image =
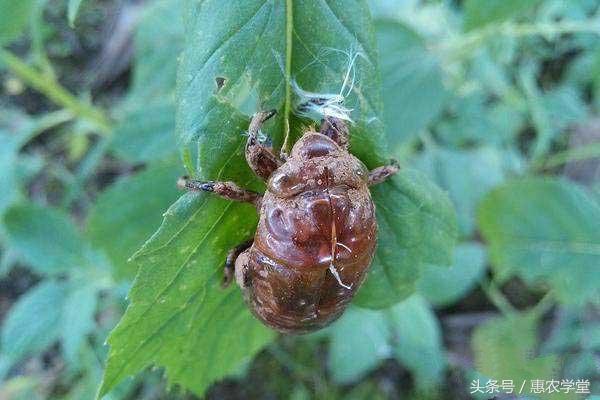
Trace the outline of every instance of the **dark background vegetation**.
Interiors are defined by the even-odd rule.
[[[600,2],[593,0],[371,1],[377,31],[387,131],[392,153],[405,166],[418,169],[448,193],[456,209],[459,237],[451,267],[424,265],[413,296],[383,311],[351,307],[339,322],[314,336],[279,337],[206,390],[206,398],[325,399],[474,399],[468,391],[473,380],[587,379],[592,394],[600,394],[600,27]],[[107,354],[106,337],[122,316],[137,265],[126,261],[160,225],[162,213],[180,196],[173,184],[183,170],[175,138],[175,71],[184,38],[178,1],[60,0],[0,1],[0,252],[0,399],[93,399],[99,387]],[[180,386],[169,391],[161,369],[152,368],[117,386],[106,399],[197,398]],[[158,102],[148,102],[150,92],[160,94]]]

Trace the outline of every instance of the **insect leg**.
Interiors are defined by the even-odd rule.
[[[345,121],[331,116],[326,116],[322,121],[320,133],[327,136],[333,140],[339,145],[344,148],[348,148],[349,144],[349,131]]]
[[[398,172],[400,168],[396,160],[391,160],[391,164],[375,168],[369,172],[368,181],[368,185],[372,186],[383,182],[393,175]]]
[[[275,169],[282,165],[282,161],[273,153],[272,149],[259,141],[258,137],[262,124],[277,112],[276,111],[264,111],[256,113],[251,120],[248,131],[248,140],[246,144],[245,151],[246,159],[250,167],[254,172],[258,176],[264,180],[267,180]]]
[[[238,257],[241,253],[253,245],[253,240],[249,240],[233,248],[229,251],[227,256],[226,261],[224,268],[224,274],[222,283],[221,287],[225,288],[229,286],[233,280],[235,271],[235,262]]]
[[[258,208],[262,199],[262,195],[258,193],[241,188],[237,184],[228,181],[224,182],[212,181],[202,181],[189,179],[189,178],[185,176],[178,179],[177,186],[182,189],[186,189],[192,191],[200,191],[213,192],[223,198],[230,200],[242,202],[254,203]]]

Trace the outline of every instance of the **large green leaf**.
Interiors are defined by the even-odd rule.
[[[7,44],[18,37],[26,27],[34,5],[34,0],[21,0],[17,1],[11,0],[0,0],[0,14],[2,21],[0,24],[0,45]]]
[[[516,274],[530,284],[537,284],[542,280],[552,286],[558,299],[563,302],[580,304],[589,301],[600,304],[600,293],[597,289],[600,285],[600,231],[598,223],[600,219],[600,205],[578,185],[557,179],[529,178],[510,182],[491,192],[482,203],[479,212],[479,222],[482,233],[490,245],[490,253],[492,264],[501,279]]]
[[[144,171],[136,175],[122,179],[113,185],[99,196],[90,213],[87,230],[93,245],[104,250],[111,261],[117,278],[133,278],[137,270],[136,265],[128,260],[133,254],[156,229],[160,225],[161,215],[178,196],[178,191],[175,186],[175,181],[182,172],[179,161],[173,160],[154,164]]]
[[[387,184],[374,187],[372,191],[376,207],[378,226],[378,247],[366,281],[355,299],[357,305],[370,308],[383,308],[388,307],[409,296],[415,291],[415,286],[424,263],[443,265],[452,264],[452,254],[457,234],[456,217],[451,203],[446,194],[430,182],[420,173],[413,170],[405,169],[396,174]]]
[[[382,75],[386,130],[391,143],[394,146],[411,139],[418,135],[430,122],[440,115],[449,96],[442,80],[442,72],[437,59],[425,46],[425,42],[419,34],[403,23],[391,20],[380,20],[376,25]]]
[[[136,373],[151,364],[165,366],[170,384],[180,384],[197,393],[202,393],[211,382],[233,372],[237,366],[257,351],[272,338],[273,334],[252,317],[246,308],[238,290],[232,287],[226,290],[220,289],[221,273],[227,250],[249,237],[256,222],[255,212],[250,206],[225,202],[208,195],[187,194],[180,198],[167,212],[162,227],[136,255],[141,268],[129,296],[130,305],[125,315],[108,340],[111,348],[100,395],[104,394],[125,377]]]
[[[177,130],[183,143],[200,138],[203,144],[209,138],[220,137],[223,131],[241,132],[234,120],[243,120],[247,126],[248,116],[260,109],[278,109],[279,113],[268,130],[276,146],[281,145],[284,135],[290,130],[291,140],[307,124],[292,117],[292,89],[289,83],[292,77],[303,89],[320,93],[339,93],[348,67],[348,53],[359,51],[362,56],[357,58],[355,66],[356,78],[352,91],[346,99],[346,105],[353,109],[352,116],[356,123],[352,132],[353,151],[371,168],[385,160],[376,51],[368,7],[363,0],[340,1],[328,0],[314,0],[299,2],[276,0],[254,0],[241,3],[211,0],[200,3],[189,2],[185,14],[187,41],[180,66],[179,77]],[[217,78],[222,79],[223,85],[216,85]]]
[[[165,367],[170,384],[179,384],[197,393],[202,393],[210,383],[232,372],[273,338],[273,334],[252,317],[243,302],[238,290],[233,286],[226,290],[219,288],[227,250],[252,237],[257,221],[257,213],[251,205],[228,202],[208,194],[190,194],[179,198],[165,213],[163,222],[159,229],[133,257],[140,268],[129,297],[130,303],[125,315],[107,340],[111,347],[100,394],[104,394],[125,378],[152,364]],[[217,179],[235,179],[245,187],[254,181],[252,171],[242,162],[244,147],[235,140],[240,135],[236,133],[231,137],[224,137],[220,153],[202,152],[201,156],[206,158],[206,174]]]

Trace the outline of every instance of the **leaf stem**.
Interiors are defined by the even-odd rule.
[[[10,52],[4,49],[0,49],[0,62],[4,64],[7,68],[34,89],[40,92],[59,105],[71,111],[73,114],[94,124],[102,135],[108,135],[112,129],[109,121],[103,111],[78,99],[62,86],[53,78],[43,74],[34,68],[28,65]]]
[[[488,298],[500,312],[504,315],[511,315],[516,313],[517,311],[508,300],[494,282],[490,280],[491,281],[481,283],[481,287],[484,292]]]
[[[292,38],[293,32],[293,0],[286,0],[286,45],[285,68],[285,83],[286,87],[285,92],[284,115],[284,141],[282,145],[282,150],[287,153],[289,150],[290,123],[291,107],[291,99],[292,95],[291,84],[292,58],[292,48],[293,42]]]
[[[544,160],[537,163],[532,166],[533,169],[538,171],[557,167],[573,161],[582,161],[594,158],[600,158],[600,143],[593,143],[587,145],[562,151],[549,156]]]
[[[555,300],[552,291],[548,291],[537,303],[529,310],[529,314],[533,315],[537,320],[543,316],[554,306]]]

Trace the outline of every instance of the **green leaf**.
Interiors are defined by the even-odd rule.
[[[363,56],[357,58],[355,66],[356,78],[352,91],[346,99],[346,105],[353,109],[352,116],[356,123],[352,133],[352,151],[370,167],[380,165],[385,159],[385,151],[375,43],[368,7],[363,0],[352,0],[347,2],[312,0],[303,2],[254,0],[237,3],[212,0],[200,3],[189,2],[186,12],[187,41],[179,69],[177,131],[183,144],[198,139],[205,145],[207,138],[217,136],[223,131],[239,134],[247,125],[249,115],[260,109],[277,109],[279,113],[266,129],[276,146],[280,146],[289,127],[290,139],[294,138],[307,123],[292,116],[292,90],[290,84],[292,78],[305,90],[322,93],[339,93],[348,67],[347,52],[358,51]],[[219,88],[216,83],[217,78],[224,78],[224,84]],[[203,41],[195,39],[202,34]]]
[[[18,158],[18,153],[20,145],[20,142],[15,135],[11,135],[0,129],[0,139],[3,144],[0,148],[0,215],[17,199],[18,195],[17,173],[16,166]]]
[[[374,311],[350,307],[339,320],[329,329],[330,344],[328,356],[328,366],[333,379],[337,382],[343,384],[354,382],[378,366],[383,360],[394,357],[411,371],[418,387],[422,389],[430,389],[438,385],[445,366],[445,359],[442,348],[440,326],[429,306],[420,296],[413,296],[389,309]]]
[[[2,328],[0,355],[0,379],[16,363],[25,357],[39,354],[60,338],[65,358],[71,365],[75,364],[77,354],[87,334],[93,331],[95,326],[94,315],[96,308],[100,282],[88,277],[86,281],[70,282],[51,279],[41,283],[24,294],[11,308]]]
[[[425,178],[422,174],[412,170],[403,169],[387,183],[373,187],[372,192],[376,207],[378,226],[378,247],[366,281],[358,293],[355,302],[358,306],[372,308],[383,308],[388,307],[406,298],[412,294],[424,263],[447,265],[452,263],[452,253],[457,236],[456,215],[447,195]]]
[[[336,323],[332,326],[330,336],[330,343],[328,355],[328,367],[334,381],[343,384],[358,381],[362,376],[379,365],[381,361],[391,356],[390,335],[388,324],[384,312],[367,310],[351,306]]]
[[[8,245],[15,251],[38,273],[52,275],[65,272],[72,268],[81,268],[88,265],[88,258],[89,246],[85,243],[68,215],[60,210],[27,203],[22,203],[9,208],[4,217],[4,225],[7,235]]]
[[[17,1],[13,0],[0,0],[0,14],[2,17],[2,22],[0,25],[0,46],[7,44],[19,37],[27,25],[30,16],[34,6],[34,0],[21,0]]]
[[[62,316],[60,329],[61,333],[61,342],[65,358],[70,364],[75,364],[78,354],[87,334],[93,330],[95,326],[94,316],[97,305],[99,287],[97,282],[91,281],[75,283],[71,284],[68,292],[63,299]]]
[[[558,367],[557,358],[553,356],[533,357],[537,344],[536,334],[537,322],[531,315],[515,315],[509,317],[495,318],[476,328],[472,338],[472,347],[475,358],[475,365],[478,371],[485,376],[497,380],[511,380],[515,383],[515,387],[519,387],[524,381],[529,385],[531,380],[537,379],[542,380],[550,380],[555,378],[555,372]],[[525,386],[523,393],[528,394],[529,386]]]
[[[136,264],[127,261],[133,254],[156,229],[161,224],[161,214],[179,197],[179,192],[174,184],[183,171],[178,161],[173,160],[154,164],[144,171],[133,176],[119,180],[100,195],[90,212],[87,229],[91,242],[95,247],[103,249],[112,263],[117,278],[133,278],[137,269]]]
[[[167,100],[154,103],[137,102],[140,106],[125,113],[115,128],[113,138],[111,142],[111,148],[119,156],[128,161],[137,163],[154,161],[172,157],[177,151],[176,139],[174,135],[175,120],[174,115],[175,109],[172,101]]]
[[[111,143],[111,147],[117,155],[131,162],[149,162],[172,157],[177,151],[175,134],[175,95],[177,60],[183,48],[184,39],[183,24],[183,2],[178,0],[161,0],[155,2],[146,10],[141,18],[134,40],[135,51],[132,84],[126,99],[118,113],[119,117]]]
[[[68,3],[68,7],[67,12],[69,24],[72,28],[75,26],[75,22],[81,5],[83,2],[83,0],[69,0]]]
[[[465,15],[465,19],[464,24],[465,30],[471,30],[476,28],[480,28],[492,23],[499,23],[511,19],[520,17],[534,8],[541,0],[466,0],[464,5]]]
[[[490,257],[495,270],[502,279],[514,275],[518,275],[531,285],[537,284],[541,281],[548,283],[554,289],[556,297],[564,303],[581,304],[588,301],[598,304],[600,300],[598,289],[600,282],[600,274],[597,269],[600,262],[600,231],[597,226],[600,219],[600,204],[578,185],[557,179],[529,178],[509,182],[490,193],[481,204],[479,211],[479,222],[482,234],[490,245]]]
[[[449,96],[442,81],[442,72],[436,57],[427,50],[424,40],[411,28],[400,22],[389,20],[381,20],[376,22],[377,38],[380,54],[380,61],[383,80],[383,87],[384,113],[387,133],[393,147],[415,137],[432,121],[440,115]]]
[[[416,295],[393,307],[388,314],[391,324],[393,335],[394,353],[397,359],[412,372],[417,386],[423,391],[427,391],[440,384],[446,363],[443,351],[441,328],[435,315],[425,300],[420,296]]]
[[[143,13],[134,37],[134,66],[132,74],[132,85],[127,97],[134,103],[154,103],[158,100],[165,100],[164,96],[170,101],[174,100],[176,80],[177,62],[185,41],[183,22],[183,2],[179,0],[155,0]]]
[[[0,354],[0,379],[1,381],[13,364],[30,355],[41,352],[59,337],[61,318],[61,305],[67,291],[64,284],[53,281],[46,281],[33,288],[21,297],[12,307],[2,326]]]
[[[485,271],[486,255],[484,247],[476,243],[464,243],[457,246],[454,253],[454,261],[450,268],[443,268],[437,265],[426,264],[423,269],[421,276],[417,284],[418,292],[422,294],[431,302],[437,306],[447,306],[459,300],[469,292],[477,283],[482,277]]]
[[[210,383],[234,371],[238,365],[254,355],[258,350],[273,338],[273,334],[251,316],[236,288],[220,289],[221,273],[227,250],[249,238],[256,223],[256,212],[250,205],[227,202],[208,195],[185,194],[167,212],[162,226],[137,254],[136,259],[141,268],[129,296],[131,302],[124,317],[109,337],[110,350],[108,362],[100,392],[100,397],[126,377],[134,374],[151,364],[165,367],[170,384],[180,384],[200,395]]]
[[[505,161],[501,152],[495,148],[488,146],[463,151],[432,147],[421,154],[417,162],[419,169],[425,171],[430,178],[442,188],[447,190],[457,212],[459,229],[462,237],[470,237],[475,229],[475,221],[476,207],[480,201],[489,190],[504,180]]]
[[[487,144],[498,146],[512,143],[522,126],[524,118],[520,111],[513,105],[501,102],[491,105],[487,104],[487,94],[482,91],[475,91],[464,96],[455,96],[450,103],[449,110],[451,117],[443,119],[436,127],[436,133],[444,143],[456,147],[467,147],[474,143]]]
[[[247,205],[233,204],[211,196],[186,195],[179,199],[167,212],[159,230],[144,246],[137,256],[140,271],[130,295],[131,304],[122,320],[109,339],[111,349],[101,391],[105,393],[126,376],[134,374],[148,365],[155,364],[166,368],[170,382],[180,384],[200,394],[213,381],[233,371],[272,338],[273,334],[257,322],[246,309],[237,290],[222,291],[219,286],[222,266],[228,249],[248,239],[252,234],[256,221],[256,212]],[[223,144],[219,153],[204,152],[204,157],[214,162],[213,169],[207,168],[207,174],[218,179],[236,179],[250,184],[252,174],[247,166],[239,162],[243,156],[243,147],[230,137],[222,136]],[[135,325],[141,314],[145,323]],[[166,341],[167,345],[157,352],[156,348]],[[245,332],[241,338],[238,332]]]
[[[260,109],[276,108],[280,113],[264,128],[279,147],[287,133],[291,143],[308,122],[292,116],[291,78],[295,79],[303,89],[338,94],[349,64],[346,52],[357,50],[362,53],[356,62],[356,81],[345,104],[353,110],[352,151],[370,167],[381,165],[385,159],[385,142],[380,115],[381,105],[373,34],[367,6],[362,0],[343,2],[313,0],[301,3],[288,0],[229,2],[210,0],[199,3],[188,0],[185,12],[186,41],[178,73],[177,132],[184,146],[198,141],[198,178],[214,180],[232,180],[244,187],[259,190],[265,186],[253,176],[244,159],[244,130],[248,127],[249,115]],[[212,382],[236,370],[237,366],[272,339],[273,334],[251,317],[244,305],[237,289],[221,291],[218,286],[227,250],[252,236],[257,222],[256,211],[247,205],[233,204],[211,196],[190,194],[182,197],[170,208],[161,227],[136,255],[140,270],[130,294],[131,303],[124,317],[109,338],[111,349],[100,396],[121,380],[152,364],[164,367],[170,384],[180,384],[200,395]],[[403,200],[415,224],[429,224],[428,212],[443,219],[442,223],[417,227],[424,245],[419,247],[419,258],[438,261],[448,255],[444,223],[454,224],[447,199],[432,187],[406,176],[394,187],[381,185],[379,197],[394,191],[386,201]],[[394,288],[405,284],[400,280],[394,283]]]

